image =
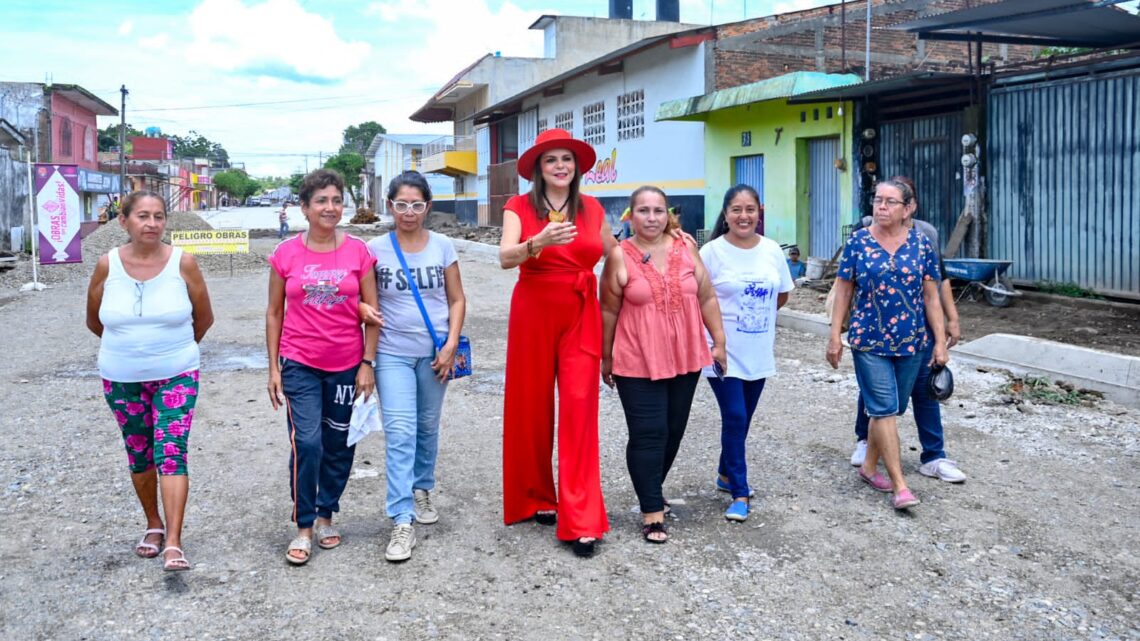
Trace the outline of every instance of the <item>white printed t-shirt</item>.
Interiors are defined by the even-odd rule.
[[[708,271],[719,302],[727,341],[728,370],[726,376],[747,380],[763,379],[775,374],[774,342],[776,329],[777,295],[794,290],[794,284],[784,255],[778,243],[768,237],[760,237],[759,243],[751,249],[741,249],[729,243],[724,235],[709,242],[701,248],[700,255]],[[711,367],[706,367],[701,374],[707,377],[715,376]]]
[[[381,330],[377,351],[385,354],[409,357],[429,357],[434,355],[435,347],[417,305],[406,275],[392,245],[389,233],[368,241],[368,249],[376,259],[375,269],[380,309],[384,319],[384,326]],[[429,240],[420,252],[403,252],[410,271],[415,279],[425,307],[440,340],[445,340],[449,327],[449,307],[447,299],[444,275],[446,268],[459,260],[452,241],[446,236],[429,230]]]

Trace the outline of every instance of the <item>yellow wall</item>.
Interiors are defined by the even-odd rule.
[[[850,165],[851,149],[852,105],[843,102],[844,117],[839,115],[840,102],[788,106],[784,100],[774,100],[710,113],[705,128],[705,159],[706,195],[705,228],[711,228],[721,208],[725,191],[734,184],[733,167],[735,157],[764,154],[764,179],[765,235],[781,243],[797,243],[802,249],[808,247],[808,172],[807,139],[840,135],[840,150],[849,167],[840,173],[840,222],[850,220],[852,184]],[[742,147],[742,134],[751,130],[751,147]],[[832,119],[826,119],[826,107],[832,107]],[[818,108],[820,120],[814,120],[813,113]],[[806,122],[800,122],[801,112],[806,112]],[[778,142],[776,130],[782,127]]]

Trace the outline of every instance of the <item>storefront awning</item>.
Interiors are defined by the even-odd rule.
[[[860,83],[860,78],[852,74],[828,74],[820,72],[794,72],[788,74],[748,84],[716,91],[705,95],[663,102],[659,107],[654,118],[658,121],[704,121],[711,112],[770,100],[790,98],[801,94]]]
[[[1127,0],[1006,0],[1001,2],[949,12],[895,25],[888,28],[915,33],[920,39],[985,42],[1058,47],[1104,48],[1140,48],[1140,18],[1135,12],[1114,5],[1122,4]]]

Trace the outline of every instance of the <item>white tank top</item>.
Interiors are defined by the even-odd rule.
[[[137,281],[126,273],[116,247],[109,252],[109,274],[104,286],[99,318],[104,327],[98,358],[98,368],[102,377],[115,382],[141,382],[169,379],[181,373],[198,369],[200,365],[199,347],[194,338],[191,303],[186,285],[180,274],[181,248],[174,247],[166,265],[159,274],[147,281]]]

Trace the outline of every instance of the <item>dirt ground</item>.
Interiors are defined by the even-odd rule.
[[[501,519],[501,422],[506,323],[514,274],[465,251],[460,256],[469,309],[465,332],[473,340],[476,375],[450,384],[444,407],[436,496],[441,522],[415,528],[420,541],[410,562],[392,565],[382,558],[391,525],[384,515],[384,439],[371,434],[357,448],[353,473],[336,519],[346,539],[336,551],[317,550],[307,567],[290,567],[282,557],[290,537],[286,429],[266,398],[263,329],[266,268],[204,269],[218,321],[204,341],[201,395],[190,440],[192,485],[183,539],[191,571],[163,574],[159,561],[135,558],[132,549],[145,525],[130,486],[120,436],[103,400],[95,366],[98,341],[83,328],[84,278],[60,282],[43,292],[13,294],[1,310],[0,408],[0,640],[238,639],[418,640],[423,639],[849,639],[1140,640],[1140,412],[1104,401],[1086,406],[1008,404],[1000,371],[956,370],[957,392],[943,407],[949,451],[971,478],[956,486],[917,475],[918,443],[909,415],[899,422],[905,471],[923,505],[901,514],[858,480],[848,461],[857,384],[848,358],[837,372],[825,364],[823,338],[780,329],[777,338],[778,375],[765,388],[748,444],[749,475],[757,493],[751,519],[736,525],[721,518],[728,499],[713,489],[719,446],[719,415],[708,385],[699,386],[685,440],[665,488],[674,507],[668,545],[644,544],[624,458],[625,426],[616,392],[601,390],[600,435],[602,479],[611,528],[594,559],[578,559],[544,527],[530,522],[505,528]],[[276,241],[259,238],[253,248],[262,256]]]
[[[1140,303],[1133,305],[1104,303],[1092,300],[1069,299],[1058,296],[1028,293],[1004,308],[994,308],[983,300],[973,301],[964,298],[957,302],[964,342],[995,333],[1007,333],[1024,335],[1136,356],[1140,356]],[[804,287],[794,291],[788,306],[799,311],[824,314],[826,293]]]

